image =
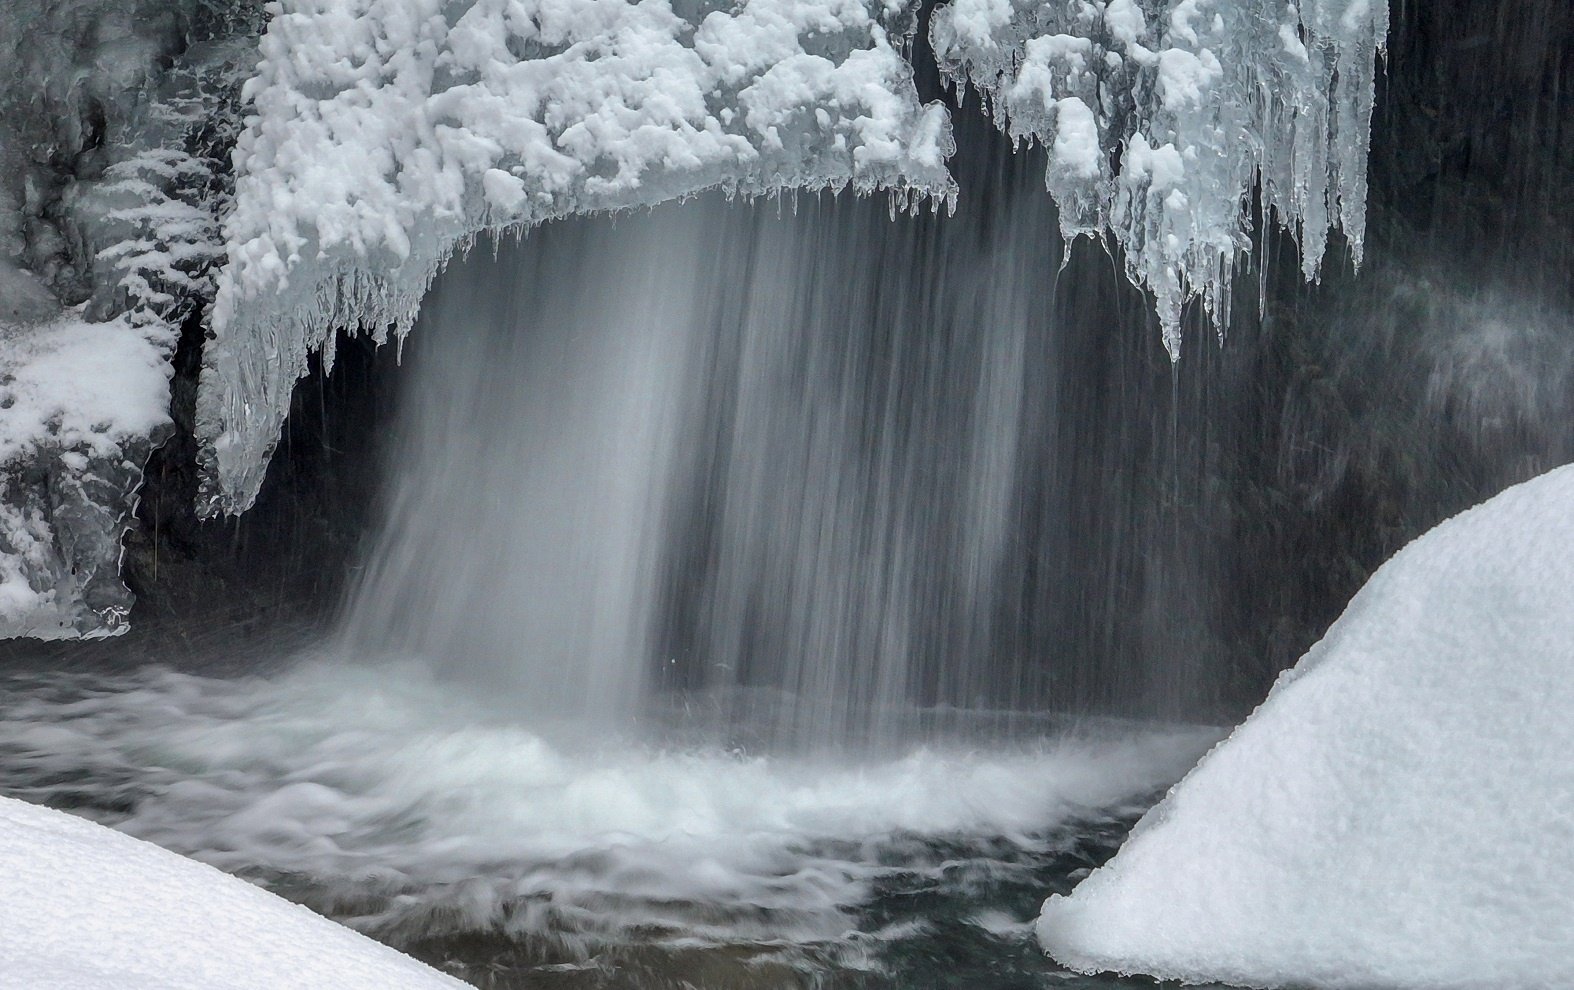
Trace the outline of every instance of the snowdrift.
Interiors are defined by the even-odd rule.
[[[1039,923],[1038,936],[1051,955],[1072,968],[1261,987],[1464,988],[1562,987],[1574,985],[1574,563],[1574,467],[1565,467],[1509,490],[1423,535],[1377,572],[1321,642],[1281,679],[1262,706],[1146,816],[1118,856],[1066,897],[1050,897]]]
[[[0,914],[5,920],[0,946],[0,984],[7,988],[71,988],[77,990],[278,990],[333,987],[337,990],[458,990],[466,985],[372,940],[215,869],[71,815],[0,796]]]

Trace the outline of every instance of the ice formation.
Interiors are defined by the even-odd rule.
[[[246,20],[226,21],[224,4],[198,0],[80,0],[23,5],[0,18],[0,51],[10,67],[0,85],[0,636],[94,636],[122,631],[132,596],[118,581],[119,541],[146,458],[170,430],[168,365],[180,324],[212,297],[210,270],[220,255],[216,217],[222,202],[227,115],[219,109],[238,94],[238,77],[248,72],[247,43],[220,40]]]
[[[214,490],[203,508],[241,511],[252,503],[294,387],[315,350],[330,362],[339,327],[403,336],[439,266],[477,231],[523,227],[566,214],[646,206],[715,186],[746,195],[828,187],[891,191],[906,203],[952,197],[950,121],[941,105],[921,105],[900,47],[914,28],[916,9],[900,0],[751,0],[673,5],[663,0],[285,0],[267,26],[258,75],[248,84],[256,115],[238,145],[236,206],[226,225],[229,259],[218,291],[200,391],[198,425]]]
[[[1280,681],[1261,707],[1146,816],[1116,858],[1066,896],[1048,900],[1037,930],[1049,953],[1075,970],[1139,972],[1165,979],[1261,987],[1524,988],[1574,985],[1574,761],[1574,682],[1568,675],[1574,656],[1574,467],[1564,467],[1507,491],[1417,539],[1376,573],[1320,643]]]
[[[0,981],[7,987],[69,987],[75,990],[301,990],[328,985],[345,990],[455,990],[466,986],[397,952],[220,871],[71,815],[0,796],[0,904],[5,904],[6,932],[0,943]]]
[[[1251,248],[1251,200],[1260,183],[1261,203],[1298,237],[1305,277],[1316,278],[1333,226],[1342,229],[1356,263],[1360,263],[1366,208],[1366,167],[1377,55],[1384,49],[1389,21],[1386,0],[1144,0],[953,0],[935,14],[930,37],[942,70],[953,82],[977,85],[1000,126],[1014,139],[1041,142],[1049,151],[1046,184],[1060,208],[1065,236],[1106,234],[1121,248],[1130,279],[1153,291],[1166,347],[1178,358],[1184,304],[1197,296],[1221,332],[1228,318],[1230,282],[1238,258]]]
[[[127,495],[140,479],[142,461],[170,430],[168,364],[171,339],[159,329],[138,329],[125,317],[97,324],[82,319],[79,308],[42,325],[8,326],[0,319],[0,350],[6,357],[0,369],[0,636],[67,637],[102,635],[122,631],[131,602],[118,576],[119,542]]]

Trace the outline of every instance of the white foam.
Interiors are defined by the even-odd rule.
[[[616,741],[598,746],[528,729],[495,705],[456,697],[414,668],[388,670],[322,663],[275,677],[224,681],[154,670],[93,691],[17,690],[0,718],[0,744],[14,777],[44,782],[28,793],[36,799],[77,792],[59,780],[86,776],[90,803],[133,805],[134,811],[105,815],[120,829],[233,872],[279,884],[368,930],[392,937],[482,930],[590,941],[641,938],[813,941],[841,937],[850,927],[847,914],[915,837],[979,834],[1028,846],[1073,817],[1140,800],[1178,776],[1216,735],[1206,730],[1148,731],[1095,739],[1084,736],[975,751],[964,746],[918,747],[896,756],[838,763],[707,749],[664,749]]]

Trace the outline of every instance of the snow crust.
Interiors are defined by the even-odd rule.
[[[12,988],[68,988],[78,990],[287,990],[331,986],[339,990],[417,990],[465,987],[462,983],[285,900],[212,868],[71,815],[0,796],[0,905],[4,905],[5,935],[0,941],[0,985]]]
[[[1262,205],[1299,239],[1304,275],[1316,279],[1333,228],[1342,229],[1355,263],[1360,263],[1366,216],[1367,157],[1377,55],[1384,49],[1389,24],[1386,0],[1161,0],[953,0],[934,15],[930,37],[942,71],[956,83],[977,85],[1000,126],[1015,140],[1041,142],[1050,151],[1045,183],[1058,205],[1067,241],[1079,235],[1107,235],[1122,248],[1129,277],[1153,292],[1165,343],[1173,359],[1179,355],[1183,306],[1197,296],[1221,332],[1228,320],[1231,277],[1240,256],[1251,249],[1251,198],[1259,182]]]
[[[128,316],[101,323],[86,321],[79,306],[54,320],[38,325],[0,324],[0,500],[0,636],[66,637],[122,632],[128,602],[121,600],[115,566],[120,530],[130,491],[140,479],[142,460],[169,429],[169,358],[174,346],[173,334],[161,325],[135,326]],[[93,615],[82,616],[83,598]]]
[[[743,195],[828,187],[891,191],[913,208],[925,197],[948,202],[955,190],[944,163],[953,149],[948,117],[940,104],[921,105],[900,50],[916,18],[911,5],[880,0],[751,0],[673,4],[663,0],[283,0],[261,41],[260,69],[246,90],[256,110],[236,150],[236,204],[225,225],[229,261],[220,278],[199,398],[198,431],[216,487],[205,507],[242,511],[254,498],[294,386],[315,350],[332,363],[334,333],[341,327],[403,338],[433,277],[452,252],[480,231],[526,226],[567,214],[647,206],[716,186]]]
[[[1038,926],[1039,939],[1055,958],[1079,971],[1111,970],[1193,982],[1219,981],[1251,987],[1548,988],[1574,985],[1574,678],[1574,467],[1564,467],[1511,489],[1420,537],[1376,573],[1320,643],[1280,680],[1264,704],[1145,817],[1119,854],[1066,897],[1049,898]]]

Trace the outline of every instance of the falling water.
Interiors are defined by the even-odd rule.
[[[574,986],[717,986],[695,974],[720,967],[736,985],[910,985],[940,924],[946,950],[1009,956],[1024,975],[1045,969],[1026,927],[1044,892],[1107,853],[1132,815],[1218,737],[1213,729],[1073,717],[1079,680],[1126,681],[1078,610],[1120,582],[1090,576],[1120,555],[1097,552],[1072,507],[1092,499],[1132,509],[1143,487],[1084,484],[1125,451],[1059,426],[1081,399],[1061,341],[1105,340],[1117,322],[1058,285],[1062,248],[1038,168],[1002,153],[959,217],[889,217],[884,204],[828,196],[750,205],[709,197],[640,214],[569,220],[458,259],[435,286],[398,384],[401,405],[386,439],[379,518],[337,628],[325,643],[236,679],[149,668],[120,679],[39,677],[0,697],[0,787],[77,810],[252,879],[446,965],[497,965],[523,982],[569,966]],[[1115,544],[1148,553],[1140,533]],[[1111,435],[1146,435],[1142,422]]]
[[[1053,381],[1045,359],[1061,248],[1048,199],[1017,180],[968,226],[930,218],[890,220],[881,205],[830,197],[752,206],[708,199],[632,216],[568,221],[454,266],[427,301],[389,472],[387,517],[340,633],[347,651],[426,658],[447,677],[509,689],[524,710],[592,718],[600,728],[625,728],[647,698],[673,688],[758,740],[831,746],[893,737],[918,708],[1020,707],[1034,670],[1019,657],[1000,658],[997,628],[1020,512],[1023,444],[1043,442]]]
[[[383,652],[426,660],[447,678],[484,687],[508,686],[524,712],[594,718],[602,728],[629,715],[645,681],[655,595],[655,566],[674,458],[675,419],[697,328],[707,321],[707,277],[727,222],[716,210],[690,209],[620,223],[564,224],[520,246],[503,246],[494,264],[457,264],[427,303],[422,347],[398,427],[400,439],[389,473],[390,502],[381,537],[340,632],[347,653]]]

